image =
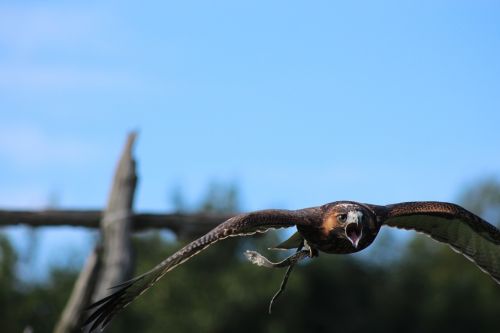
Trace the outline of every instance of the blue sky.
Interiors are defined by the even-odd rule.
[[[210,181],[235,182],[240,186],[244,210],[268,208],[299,208],[344,199],[382,204],[410,200],[432,200],[453,201],[464,185],[484,177],[500,175],[500,4],[496,1],[313,1],[207,1],[145,2],[106,1],[71,2],[3,1],[0,6],[0,208],[44,208],[55,195],[61,208],[99,208],[105,204],[113,170],[127,132],[135,128],[141,133],[136,148],[140,179],[135,205],[137,210],[170,210],[169,194],[174,187],[182,188],[189,202],[200,200]],[[86,252],[90,238],[80,231],[48,229],[41,231],[41,258],[49,258],[51,253]],[[20,249],[27,247],[26,229],[9,230]]]

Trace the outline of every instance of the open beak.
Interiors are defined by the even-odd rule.
[[[358,248],[358,244],[362,236],[362,227],[360,223],[356,222],[351,222],[346,225],[345,230],[345,234],[352,244],[356,249]]]

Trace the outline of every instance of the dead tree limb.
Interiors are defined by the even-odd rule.
[[[83,314],[86,306],[90,301],[95,285],[99,268],[99,254],[100,248],[96,247],[87,260],[75,284],[69,299],[54,330],[54,333],[58,333],[79,332],[84,318]]]
[[[94,210],[46,210],[38,211],[16,210],[12,211],[6,210],[0,210],[0,226],[5,226],[24,225],[32,227],[68,226],[92,228],[99,228],[102,217],[102,211]],[[196,237],[208,231],[214,227],[232,216],[227,214],[209,214],[205,213],[185,214],[178,213],[170,214],[144,213],[139,213],[132,216],[133,221],[132,226],[132,231],[141,231],[149,229],[169,229],[179,235],[186,235],[192,237]]]
[[[116,169],[106,210],[101,220],[102,242],[98,247],[102,247],[102,251],[94,251],[87,261],[86,267],[81,272],[74,287],[70,298],[55,329],[55,333],[65,333],[78,332],[86,314],[83,310],[91,301],[104,297],[111,286],[115,285],[129,278],[132,271],[132,250],[130,238],[130,234],[132,219],[132,207],[137,178],[135,167],[135,162],[132,156],[132,148],[137,134],[133,133],[128,136],[126,145]]]
[[[132,155],[133,145],[136,137],[136,133],[130,133],[128,137],[126,145],[117,167],[114,178],[106,210],[101,221],[102,241],[103,250],[102,259],[102,266],[94,293],[92,299],[97,300],[106,296],[109,292],[109,288],[122,282],[130,278],[132,271],[132,249],[130,235],[133,214],[132,208],[137,179],[135,161]]]

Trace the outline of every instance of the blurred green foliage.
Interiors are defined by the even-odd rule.
[[[500,332],[500,287],[474,265],[445,246],[417,234],[404,247],[398,246],[389,238],[376,241],[368,255],[341,256],[323,255],[296,268],[292,275],[286,292],[275,304],[273,314],[267,315],[267,304],[278,287],[284,271],[267,269],[254,266],[245,261],[242,255],[243,249],[257,249],[261,251],[278,241],[278,235],[272,232],[264,237],[227,240],[211,247],[170,273],[153,288],[117,316],[109,328],[109,332],[356,332],[364,330],[372,332],[435,332],[439,331],[468,332]],[[20,332],[29,325],[37,332],[50,332],[64,306],[77,273],[70,270],[54,270],[49,280],[41,284],[23,285],[16,277],[16,253],[5,237],[0,237],[0,327],[2,332]],[[148,233],[134,238],[137,257],[137,273],[144,272],[183,245],[168,241],[158,233]],[[466,199],[461,204],[480,215],[484,213],[493,216],[500,211],[500,183],[488,180],[466,190],[461,197]],[[237,190],[218,186],[209,190],[207,199],[197,209],[213,211],[237,211]],[[372,260],[377,253],[383,253],[387,260]],[[498,225],[499,219],[490,221]]]

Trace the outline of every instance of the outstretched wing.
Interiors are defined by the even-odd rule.
[[[387,209],[384,224],[393,227],[418,231],[426,234],[437,241],[449,244],[454,250],[462,254],[491,276],[496,282],[500,284],[500,231],[492,225],[472,213],[457,205],[443,202],[408,202],[385,206]]]
[[[266,210],[238,215],[227,220],[203,236],[192,242],[164,260],[150,271],[113,288],[115,292],[91,305],[89,309],[95,308],[94,313],[85,321],[84,326],[92,323],[90,332],[102,329],[107,325],[114,315],[147,290],[166,273],[219,240],[236,236],[244,236],[266,231],[272,228],[283,228],[298,225],[310,225],[321,220],[321,208],[308,208],[294,211],[284,210]]]

